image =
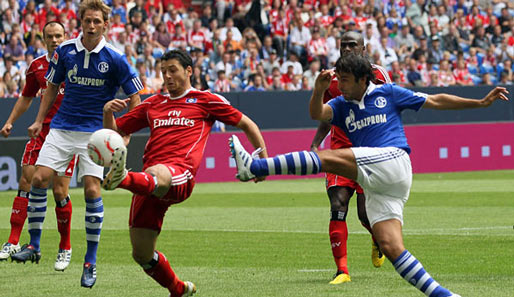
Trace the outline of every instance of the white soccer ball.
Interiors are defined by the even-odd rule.
[[[87,148],[89,157],[91,158],[93,162],[101,166],[108,167],[111,165],[113,154],[116,148],[125,147],[123,138],[115,131],[110,129],[101,129],[94,132],[91,136],[89,140]]]

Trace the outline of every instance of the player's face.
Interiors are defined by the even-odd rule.
[[[100,40],[107,27],[109,22],[104,21],[102,12],[99,10],[95,10],[87,9],[84,14],[82,21],[82,25],[83,35],[86,40],[91,41]]]
[[[44,35],[44,40],[47,50],[49,53],[53,53],[58,46],[59,45],[64,41],[64,30],[61,25],[57,24],[50,24],[45,28]]]
[[[161,66],[161,70],[166,88],[172,97],[176,97],[182,94],[183,92],[191,87],[190,78],[192,74],[192,68],[188,66],[185,70],[178,60],[174,59],[170,59],[162,62]]]
[[[362,55],[364,51],[364,46],[359,44],[357,40],[350,38],[342,38],[340,44],[340,52],[341,56],[351,53]]]
[[[356,82],[355,77],[352,73],[345,73],[347,72],[340,73],[336,72],[336,76],[338,80],[338,87],[342,94],[345,99],[360,101],[364,92],[366,89],[366,79],[362,78]]]

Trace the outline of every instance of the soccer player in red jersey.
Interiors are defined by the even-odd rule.
[[[193,69],[192,59],[185,51],[175,50],[166,53],[161,57],[162,63],[161,70],[169,95],[154,95],[126,114],[115,120],[113,113],[121,110],[127,106],[126,100],[114,99],[104,105],[104,127],[112,129],[124,135],[128,135],[146,127],[150,127],[150,137],[146,145],[143,157],[143,172],[129,172],[125,169],[126,149],[119,149],[114,152],[112,165],[103,183],[103,187],[109,191],[119,187],[133,192],[129,223],[133,259],[141,265],[145,272],[162,286],[168,289],[171,297],[190,296],[196,291],[195,285],[189,281],[183,282],[176,276],[166,258],[162,253],[156,250],[156,241],[160,232],[164,216],[169,206],[183,201],[191,195],[195,182],[194,178],[199,167],[210,130],[216,120],[241,128],[262,157],[266,157],[265,143],[258,127],[252,120],[236,109],[222,96],[205,91],[196,90],[191,87],[190,79]]]
[[[329,227],[329,233],[333,256],[338,270],[330,284],[339,284],[351,281],[349,274],[347,263],[347,244],[348,232],[346,220],[348,209],[349,201],[354,192],[357,192],[357,200],[358,216],[361,223],[370,233],[372,233],[370,224],[367,217],[365,206],[365,196],[361,187],[354,181],[344,177],[329,173],[326,173],[326,187],[331,206],[331,217]],[[345,134],[342,129],[324,122],[320,122],[314,138],[311,145],[311,150],[316,151],[323,140],[331,130],[331,138],[330,149],[347,148],[352,146],[351,142]],[[358,33],[350,31],[343,34],[340,44],[340,48],[341,56],[351,53],[364,55],[365,47],[362,36]],[[375,77],[373,83],[380,84],[391,83],[390,78],[384,68],[378,65],[372,64],[373,70]],[[325,91],[323,101],[325,103],[341,94],[336,76],[335,75],[330,84],[329,88]],[[380,250],[375,239],[372,237],[372,260],[374,267],[381,267],[385,259]]]
[[[20,251],[19,240],[27,214],[28,196],[31,186],[31,180],[36,168],[35,164],[44,141],[49,131],[49,124],[61,104],[63,93],[62,88],[54,104],[45,119],[42,131],[37,138],[32,138],[27,142],[22,159],[22,175],[19,182],[18,194],[14,199],[10,221],[11,225],[11,230],[8,242],[4,244],[0,254],[0,260],[6,260],[13,254]],[[65,40],[65,31],[63,25],[54,21],[45,24],[43,31],[44,40],[48,53],[33,60],[26,72],[26,84],[9,117],[0,132],[5,138],[10,135],[14,122],[27,110],[40,90],[45,90],[47,86],[45,77],[53,51]],[[55,269],[62,271],[68,266],[71,256],[70,232],[72,209],[72,205],[68,195],[68,189],[71,177],[74,169],[75,159],[73,159],[66,170],[62,175],[55,176],[53,183],[53,192],[56,203],[55,211],[57,218],[58,230],[61,236]]]

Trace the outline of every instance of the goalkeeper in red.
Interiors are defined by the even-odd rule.
[[[119,188],[127,189],[133,193],[129,222],[133,258],[151,278],[170,291],[170,297],[190,296],[197,291],[195,285],[188,281],[183,282],[175,274],[165,256],[156,249],[156,242],[161,229],[164,216],[169,206],[183,201],[191,195],[195,182],[196,175],[211,128],[216,120],[235,126],[243,130],[254,147],[258,149],[260,157],[267,157],[263,138],[257,125],[249,118],[236,109],[222,96],[205,91],[200,91],[191,87],[190,79],[193,69],[192,58],[184,51],[174,50],[163,54],[161,70],[169,95],[156,95],[147,99],[138,106],[118,119],[114,118],[113,113],[125,109],[127,100],[114,99],[104,105],[104,127],[118,131],[122,135],[128,135],[146,127],[150,128],[150,137],[146,145],[143,157],[143,172],[128,172],[125,167],[127,149],[118,149],[114,152],[112,165],[103,183],[103,187],[108,190]]]

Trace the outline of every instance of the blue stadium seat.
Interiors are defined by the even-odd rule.
[[[470,64],[469,63],[467,67],[470,74],[475,75],[478,73],[478,68],[475,66]]]
[[[482,82],[482,78],[478,76],[474,75],[471,75],[473,83],[476,85],[478,85]]]

